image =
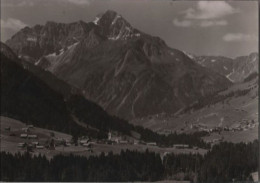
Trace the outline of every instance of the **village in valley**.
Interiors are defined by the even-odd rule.
[[[112,131],[108,132],[108,138],[99,140],[90,138],[86,136],[82,136],[77,138],[73,137],[70,135],[50,130],[39,128],[32,125],[27,125],[16,120],[5,117],[1,117],[1,151],[7,151],[13,153],[19,152],[22,153],[27,152],[31,153],[35,155],[43,154],[50,158],[58,154],[69,154],[71,153],[86,156],[95,155],[99,155],[104,151],[105,155],[112,151],[114,153],[119,153],[123,150],[129,149],[130,150],[144,151],[147,149],[150,151],[152,151],[160,153],[161,157],[169,153],[199,153],[204,154],[208,150],[195,147],[191,147],[186,144],[175,144],[171,147],[160,147],[154,142],[145,142],[138,139],[140,138],[139,134],[133,134],[135,138],[119,134],[118,132]]]

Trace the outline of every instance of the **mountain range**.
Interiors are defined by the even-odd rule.
[[[197,63],[183,52],[179,50],[171,48],[161,39],[147,34],[134,28],[120,15],[113,11],[109,10],[104,13],[99,15],[94,21],[88,23],[81,21],[66,24],[62,23],[48,22],[44,25],[37,25],[31,28],[27,27],[21,30],[6,42],[20,57],[37,66],[51,72],[59,78],[81,90],[87,99],[91,100],[102,106],[108,113],[127,119],[131,119],[159,113],[174,113],[183,108],[195,102],[199,98],[214,94],[227,88],[233,83],[225,77],[217,72],[211,71]]]
[[[208,68],[222,75],[227,77],[228,79],[234,83],[242,82],[242,81],[250,75],[254,73],[258,73],[258,67],[259,57],[258,53],[252,53],[247,56],[241,56],[234,58],[230,58],[222,56],[197,56],[190,54],[186,53],[189,57],[197,63],[204,67]]]

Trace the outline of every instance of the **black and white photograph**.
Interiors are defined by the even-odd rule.
[[[259,1],[190,1],[158,0],[1,0],[1,38],[0,47],[1,83],[0,148],[1,182],[116,182],[199,183],[249,183],[258,182],[259,160],[259,119],[258,115],[259,51]]]

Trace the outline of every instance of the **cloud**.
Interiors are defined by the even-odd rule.
[[[178,27],[190,27],[192,24],[192,22],[188,20],[183,20],[181,21],[177,19],[174,19],[173,22],[174,25]]]
[[[227,42],[233,42],[246,41],[250,41],[254,40],[257,41],[257,36],[248,34],[238,33],[229,33],[223,36],[223,40]]]
[[[20,20],[12,18],[8,18],[7,20],[2,20],[1,18],[1,28],[6,29],[10,29],[16,31],[21,29],[27,26],[27,24],[26,24]]]
[[[181,20],[180,20],[176,18],[173,20],[173,24],[177,27],[192,27],[190,26],[197,27],[204,27],[202,28],[206,27],[219,26],[224,26],[228,25],[228,22],[225,20],[193,20],[193,21],[185,19]]]
[[[194,8],[189,8],[184,11],[181,12],[182,16],[182,17],[178,19],[176,17],[173,21],[174,26],[182,27],[186,27],[195,26],[204,28],[208,27],[217,26],[224,26],[228,25],[228,21],[223,18],[225,17],[232,14],[239,12],[239,10],[234,8],[226,2],[224,1],[198,1],[196,7]]]
[[[220,26],[224,26],[228,25],[228,22],[225,20],[204,20],[200,22],[200,26],[203,27]]]
[[[195,9],[191,8],[188,9],[183,12],[185,14],[185,18],[188,19],[214,19],[221,18],[238,12],[240,11],[236,9],[231,6],[231,5],[224,1],[200,1],[197,3],[197,7]]]

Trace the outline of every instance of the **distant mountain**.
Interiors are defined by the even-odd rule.
[[[193,103],[199,98],[214,94],[230,86],[231,82],[223,76],[207,69],[196,63],[180,50],[169,48],[161,38],[151,36],[140,31],[134,28],[120,15],[113,11],[108,11],[103,14],[99,15],[93,22],[87,23],[81,21],[73,23],[67,24],[48,22],[44,26],[38,25],[31,28],[27,27],[21,30],[6,42],[19,56],[34,64],[51,72],[63,80],[81,89],[86,97],[102,106],[109,113],[117,115],[126,119],[130,119],[160,113],[173,113],[184,107]]]
[[[229,58],[220,56],[193,56],[193,58],[192,59],[201,65],[205,67],[209,68],[218,73],[222,75],[227,77],[230,81],[235,82],[241,82],[251,74],[255,72],[259,73],[258,72],[258,67],[259,57],[258,53],[251,53],[250,55],[246,56],[241,56],[234,59]]]

